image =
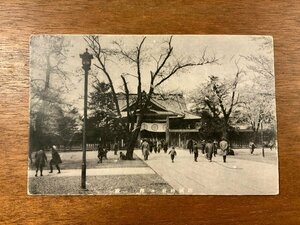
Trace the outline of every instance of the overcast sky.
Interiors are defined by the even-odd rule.
[[[174,35],[172,42],[174,49],[174,55],[178,58],[188,58],[196,62],[202,55],[205,48],[208,56],[214,55],[219,59],[218,64],[199,66],[190,68],[189,70],[174,76],[161,87],[164,91],[175,90],[187,94],[196,88],[200,84],[207,81],[209,75],[214,75],[224,78],[233,76],[237,69],[235,62],[242,68],[246,67],[245,61],[239,57],[258,54],[268,54],[273,58],[273,50],[269,51],[260,49],[259,42],[253,40],[252,36],[205,35]],[[65,94],[65,98],[81,110],[82,106],[83,84],[83,71],[81,68],[81,61],[79,54],[83,53],[87,45],[82,36],[66,36],[66,40],[70,41],[71,45],[70,50],[67,56],[68,58],[64,67],[70,74],[71,81],[67,84],[70,90],[70,93]],[[129,66],[127,62],[121,61],[116,58],[112,58],[112,62],[107,63],[108,70],[112,76],[114,83],[117,92],[121,91],[122,82],[120,75],[125,72],[135,73],[134,67]],[[105,35],[100,37],[101,43],[103,48],[109,48],[113,47],[112,41],[121,41],[124,45],[125,49],[131,49],[139,44],[144,35],[125,35],[115,36]],[[147,35],[143,48],[145,55],[157,57],[163,47],[168,47],[164,41],[168,40],[170,36]],[[155,71],[154,59],[153,61],[142,65],[142,75],[143,89],[148,90],[150,77],[150,70]],[[137,81],[135,77],[127,77],[131,92],[135,92]],[[91,73],[97,76],[99,80],[107,81],[105,76],[93,66]],[[34,70],[31,70],[31,77],[42,76],[43,73],[38,73]],[[60,85],[61,80],[53,78],[52,85]],[[93,81],[92,75],[89,80],[89,86]],[[97,63],[95,58],[92,63]]]

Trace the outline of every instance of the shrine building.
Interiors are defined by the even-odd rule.
[[[201,117],[194,115],[188,111],[185,100],[182,94],[169,94],[164,96],[156,94],[153,94],[149,107],[144,116],[144,121],[142,125],[138,140],[145,138],[149,139],[164,140],[170,145],[185,147],[188,139],[193,138],[197,138],[199,133],[200,123]],[[126,97],[124,93],[118,93],[118,99],[122,117],[127,117],[127,110]],[[131,106],[134,105],[137,95],[132,93],[129,97],[130,102],[129,107],[133,107]],[[136,122],[139,115],[137,111],[137,115],[134,119]]]

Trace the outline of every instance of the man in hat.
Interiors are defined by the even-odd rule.
[[[41,149],[35,153],[35,160],[36,172],[35,176],[37,176],[38,172],[39,169],[40,171],[40,176],[43,176],[42,171],[43,173],[43,168],[45,165],[47,161],[47,158],[45,153],[43,149]]]
[[[209,139],[206,144],[205,147],[206,157],[211,163],[212,161],[212,157],[214,149],[214,147],[213,142]]]
[[[60,173],[60,169],[59,164],[62,163],[61,157],[60,156],[58,152],[57,153],[57,148],[54,144],[52,147],[52,160],[51,158],[49,165],[50,163],[50,172],[48,173],[52,173],[53,171],[53,165],[55,165],[58,171],[58,173]]]

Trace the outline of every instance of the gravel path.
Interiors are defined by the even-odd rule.
[[[28,189],[30,194],[55,195],[69,195],[98,194],[129,194],[133,195],[140,194],[162,194],[164,189],[167,192],[163,194],[166,194],[174,194],[172,191],[172,187],[164,181],[161,177],[156,174],[146,174],[144,175],[126,175],[104,176],[95,176],[87,177],[87,190],[85,191],[80,188],[80,177],[37,177],[29,178],[29,185]]]

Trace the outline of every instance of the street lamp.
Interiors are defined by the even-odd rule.
[[[86,189],[86,131],[87,111],[87,101],[88,81],[88,71],[90,70],[91,66],[91,59],[93,59],[93,55],[88,53],[88,49],[86,47],[86,52],[82,54],[80,54],[80,58],[82,59],[82,68],[83,68],[85,72],[84,91],[84,115],[83,134],[83,147],[82,164],[81,183],[81,187],[84,189]]]

